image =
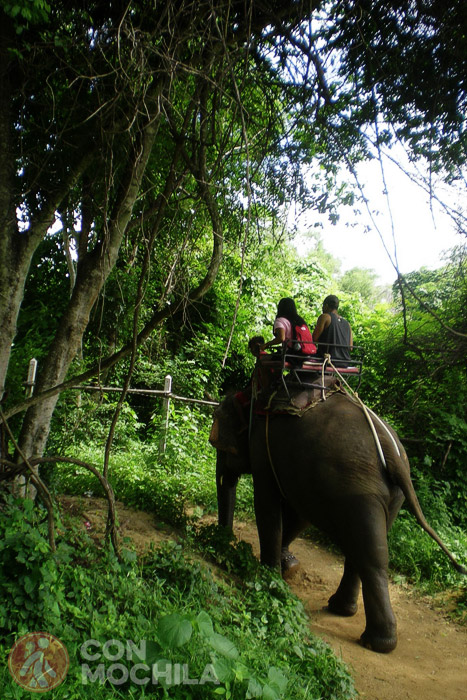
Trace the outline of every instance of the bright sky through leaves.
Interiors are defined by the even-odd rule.
[[[467,243],[465,236],[457,233],[454,222],[435,199],[430,202],[429,194],[411,180],[396,166],[389,162],[385,163],[385,176],[389,198],[390,214],[378,162],[374,160],[361,166],[359,170],[362,185],[375,221],[390,254],[394,258],[393,229],[396,245],[397,258],[400,271],[404,274],[424,267],[435,268],[443,266],[443,254],[455,246]],[[342,272],[355,267],[373,269],[379,276],[381,283],[390,284],[396,279],[396,272],[364,205],[359,205],[360,214],[355,215],[353,207],[340,207],[340,221],[334,227],[323,216],[321,234],[324,248],[342,262]],[[435,188],[435,193],[443,201],[457,208],[465,206],[465,196],[452,188],[449,192],[444,185],[444,192]],[[310,229],[316,218],[313,212],[302,218],[302,228]]]

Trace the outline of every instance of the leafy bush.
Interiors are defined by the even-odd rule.
[[[141,449],[138,455],[135,449],[136,454],[118,453],[112,459],[109,472],[109,479],[119,499],[130,506],[155,513],[160,520],[177,526],[186,522],[186,493],[178,472],[172,474],[165,466],[155,465],[149,468],[145,463]],[[105,493],[97,478],[86,468],[63,463],[58,465],[50,475],[49,483],[57,493],[103,497]],[[89,453],[82,452],[80,456],[86,462],[101,461],[102,456],[93,451]]]
[[[413,583],[417,583],[420,588],[428,592],[432,592],[448,588],[460,588],[464,583],[463,577],[457,573],[448,559],[439,547],[415,522],[412,516],[404,512],[398,517],[389,535],[390,559],[390,565],[393,570],[403,575]],[[440,527],[436,528],[439,535],[448,548],[456,558],[458,562],[465,565],[467,552],[467,538],[462,529],[452,526],[448,528]]]
[[[69,562],[71,558],[71,549],[67,543],[61,541],[56,552],[51,556],[48,543],[44,536],[44,528],[37,527],[39,517],[44,518],[44,512],[36,512],[32,499],[15,500],[9,496],[4,504],[0,519],[0,586],[2,591],[0,609],[0,629],[5,633],[16,632],[20,635],[30,630],[43,627],[55,628],[60,615],[59,607],[64,603],[64,593],[60,583],[58,566]]]
[[[122,561],[94,545],[81,530],[70,528],[62,532],[56,553],[50,552],[41,515],[32,505],[9,501],[0,518],[4,544],[0,551],[2,571],[0,590],[3,600],[0,654],[4,663],[15,636],[34,629],[46,629],[66,644],[70,657],[70,669],[66,681],[50,693],[52,699],[67,698],[91,699],[161,697],[183,700],[202,698],[212,695],[235,699],[245,698],[294,699],[317,697],[342,700],[355,697],[352,682],[344,666],[324,643],[310,637],[303,608],[280,578],[259,566],[246,551],[242,555],[246,568],[257,573],[241,583],[215,575],[190,552],[171,541],[149,552],[139,561],[133,552],[124,551]],[[0,670],[2,697],[7,699],[27,697],[8,675],[7,664],[3,663]],[[124,646],[127,653],[119,655],[117,667],[103,652],[91,659],[86,647],[92,644],[92,651],[101,652],[111,639],[113,652]],[[186,671],[190,678],[206,683],[183,684]],[[21,535],[14,539],[11,535],[21,522]],[[57,602],[52,611],[47,610],[52,598]],[[214,552],[216,539],[211,532],[210,540]],[[17,578],[15,562],[23,568]],[[228,548],[223,541],[224,557],[228,558]],[[151,672],[159,677],[155,686]]]
[[[94,393],[90,396],[83,392],[80,405],[76,406],[73,399],[69,396],[61,404],[52,424],[53,432],[48,444],[49,453],[66,454],[77,445],[105,445],[109,429],[117,404],[114,393],[110,395]],[[113,447],[117,449],[129,448],[134,441],[139,438],[143,426],[138,420],[137,413],[125,402],[120,411],[113,439]]]

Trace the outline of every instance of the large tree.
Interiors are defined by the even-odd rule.
[[[135,349],[165,317],[200,298],[210,288],[219,268],[225,238],[247,240],[254,217],[274,217],[294,195],[306,206],[327,207],[331,199],[326,196],[339,160],[351,164],[369,154],[367,126],[379,142],[402,137],[452,178],[466,157],[462,109],[465,104],[465,21],[460,0],[446,6],[441,1],[379,2],[226,1],[82,2],[48,5],[41,0],[2,4],[0,61],[0,387],[3,392],[19,312],[34,255],[58,219],[62,224],[59,247],[68,262],[70,293],[51,322],[55,332],[41,363],[34,402],[29,405],[19,432],[19,446],[26,456],[43,454],[57,397],[55,387],[63,384],[87,328],[91,312],[116,266],[134,275],[133,342],[99,363],[101,370]],[[319,160],[330,177],[324,182],[302,178],[300,165]],[[148,276],[156,271],[151,314],[141,315]],[[429,79],[417,80],[421,70],[437,76],[436,90]],[[394,132],[380,132],[381,117],[394,125]],[[413,55],[416,69],[406,57]]]
[[[18,315],[33,254],[59,215],[64,229],[64,247],[70,261],[71,295],[55,324],[56,333],[41,364],[36,390],[37,395],[63,382],[87,326],[90,313],[124,245],[124,256],[130,247],[140,258],[141,281],[150,264],[164,266],[157,309],[141,337],[147,336],[157,322],[176,309],[182,299],[196,300],[211,286],[221,260],[223,241],[222,196],[238,209],[245,191],[245,170],[252,182],[259,163],[279,136],[281,121],[277,119],[279,94],[269,67],[258,65],[248,53],[252,37],[260,37],[264,28],[284,23],[292,32],[302,18],[294,2],[282,4],[176,2],[149,4],[145,2],[119,3],[95,2],[47,8],[25,22],[26,2],[22,16],[11,5],[2,25],[1,76],[1,255],[0,323],[3,330],[0,351],[0,384],[4,383]],[[20,444],[23,454],[42,454],[57,396],[52,395],[28,409],[21,429]],[[210,259],[202,259],[190,276],[174,275],[182,282],[175,286],[171,272],[187,246],[193,256],[193,241],[205,237],[205,230],[211,231],[212,249]],[[162,231],[171,225],[185,229],[173,241],[172,261],[166,245],[157,246]],[[260,105],[260,93],[250,97],[251,114],[245,112],[246,96],[261,84],[269,101]],[[239,191],[228,194],[226,183],[233,188],[235,176]],[[153,249],[165,258],[150,260]],[[256,138],[248,137],[255,124]]]

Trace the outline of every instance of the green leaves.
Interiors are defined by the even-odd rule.
[[[160,619],[157,628],[157,633],[163,646],[169,647],[179,647],[184,645],[190,640],[193,630],[191,623],[187,618],[183,617],[177,613],[173,613]]]
[[[465,59],[457,63],[456,54],[466,56],[465,7],[463,0],[454,0],[448,7],[440,0],[417,5],[415,12],[411,3],[401,3],[394,0],[383,3],[369,2],[352,6],[336,1],[328,8],[333,20],[323,27],[323,41],[325,48],[320,56],[324,64],[333,56],[337,58],[343,87],[338,93],[351,96],[359,107],[352,112],[351,120],[356,126],[377,120],[394,126],[394,138],[401,138],[410,144],[413,153],[427,155],[431,171],[445,167],[448,173],[465,160],[463,152],[464,137],[462,124],[465,111],[466,92],[462,77],[465,73]],[[439,91],[433,84],[432,75],[437,76],[443,87]]]
[[[235,645],[226,637],[222,635],[213,632],[208,636],[207,640],[211,647],[218,653],[230,659],[235,660],[239,658],[239,653]]]
[[[199,630],[201,634],[205,637],[209,637],[214,634],[212,619],[206,612],[202,610],[196,618],[196,622]]]
[[[46,22],[49,16],[51,9],[50,5],[44,0],[15,0],[15,2],[6,2],[2,3],[2,10],[10,17],[14,20],[15,27],[18,34],[22,33],[29,23],[33,24],[42,22]]]
[[[157,633],[162,646],[174,648],[183,646],[189,642],[193,632],[193,628],[196,626],[199,632],[213,650],[222,656],[228,659],[235,660],[239,658],[239,653],[234,643],[225,636],[214,631],[212,620],[205,611],[202,611],[192,620],[185,616],[175,613],[162,617],[158,622]]]
[[[157,633],[162,649],[156,651],[172,650],[185,646],[191,640],[194,629],[197,629],[200,635],[211,649],[211,667],[217,681],[224,685],[213,690],[215,694],[229,698],[233,697],[232,690],[234,683],[241,684],[248,680],[246,694],[247,698],[259,697],[265,700],[280,700],[287,686],[287,677],[278,669],[272,666],[268,671],[267,679],[261,681],[252,675],[251,671],[241,659],[238,649],[234,642],[225,635],[215,632],[211,617],[203,610],[195,618],[190,620],[187,616],[175,613],[160,618],[157,628]],[[167,676],[166,669],[171,666],[171,662],[166,659],[158,659],[155,666],[157,676],[162,678]]]

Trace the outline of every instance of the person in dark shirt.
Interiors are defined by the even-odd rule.
[[[352,330],[348,321],[338,314],[339,300],[336,295],[330,295],[324,300],[322,308],[323,312],[318,319],[313,334],[313,340],[318,346],[317,355],[321,357],[328,353],[331,355],[331,360],[341,367],[351,360],[350,350],[353,346]]]

